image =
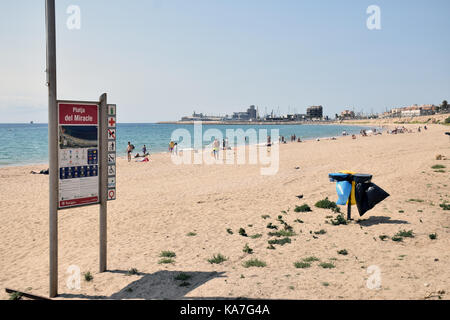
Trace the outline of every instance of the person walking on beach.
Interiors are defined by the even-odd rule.
[[[142,150],[144,157],[147,153],[147,149],[145,144],[142,149]]]
[[[217,160],[219,157],[219,155],[220,143],[218,139],[215,139],[213,145],[214,158]]]
[[[134,148],[131,144],[131,142],[128,142],[127,150],[128,162],[131,162],[131,152],[132,152]]]

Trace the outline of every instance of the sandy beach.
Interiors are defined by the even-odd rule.
[[[150,163],[128,162],[121,158],[118,163],[117,180],[118,199],[108,204],[108,273],[98,273],[99,206],[59,211],[59,299],[219,299],[238,298],[261,299],[434,299],[450,297],[450,211],[443,210],[439,205],[450,200],[450,140],[443,132],[450,131],[448,126],[430,124],[427,131],[416,132],[418,125],[405,125],[415,133],[362,137],[292,143],[280,146],[280,168],[275,176],[262,176],[258,165],[174,165],[168,154],[152,155]],[[0,231],[0,299],[9,299],[4,288],[10,288],[48,297],[48,176],[29,174],[48,167],[36,166],[0,168]],[[354,220],[347,225],[335,226],[326,222],[337,216],[333,211],[314,207],[315,202],[327,198],[336,202],[335,184],[329,181],[328,174],[341,170],[373,174],[373,182],[392,195],[361,218],[353,206]],[[280,214],[296,233],[288,244],[268,249],[269,232],[268,223],[282,227],[276,219]],[[82,277],[79,291],[67,288],[69,266],[78,266],[82,273],[91,272],[93,280],[88,282]],[[370,289],[367,284],[373,273],[367,269],[379,271],[381,288]],[[161,251],[173,251],[176,255],[171,264],[159,264]],[[393,242],[392,237],[402,230],[413,231],[414,237]],[[311,256],[318,258],[307,268],[295,268],[294,263]],[[254,258],[266,262],[266,267],[244,267],[243,263]],[[220,253],[229,259],[220,264],[211,264],[207,260]],[[295,213],[295,207],[308,203],[313,212]],[[191,277],[184,282],[175,279],[182,271]],[[252,255],[242,251],[246,244],[253,249]],[[239,228],[245,228],[248,238],[239,234]],[[431,168],[438,164],[446,166],[439,171]],[[449,160],[435,160],[438,154],[445,156]],[[134,267],[140,274],[127,274]],[[324,263],[333,264],[333,268],[324,268]],[[437,239],[430,239],[430,234],[437,234]],[[345,249],[348,255],[338,254]]]

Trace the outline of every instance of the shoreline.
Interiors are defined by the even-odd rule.
[[[19,167],[48,166],[48,159],[47,162],[27,163],[10,164],[6,165],[0,165],[0,169],[4,168]],[[339,138],[344,138],[345,136],[340,135],[336,136],[328,137],[329,136],[321,137],[313,137],[302,139],[302,142],[314,141],[318,139],[323,140],[330,140],[334,138],[338,139]],[[383,128],[379,126],[368,126],[356,124],[352,124],[350,125],[344,125],[342,126],[363,127],[373,127],[379,130],[383,130]],[[159,151],[149,155],[152,156],[163,154],[170,154],[170,151]],[[201,152],[207,152],[210,145],[205,145],[201,151]],[[118,155],[117,158],[127,160],[127,155]],[[245,145],[238,145],[234,147],[235,150],[240,147],[242,147]],[[287,141],[287,144],[293,143],[298,144],[297,140],[296,142]],[[256,143],[257,146],[266,144],[264,142],[262,143]],[[132,161],[143,157],[136,158],[132,155]],[[272,142],[275,144],[285,145],[278,142]],[[249,146],[251,144],[246,144],[245,147]],[[192,150],[196,151],[200,151],[200,150],[193,149]],[[184,150],[182,148],[179,152]],[[334,125],[333,123],[329,125]]]

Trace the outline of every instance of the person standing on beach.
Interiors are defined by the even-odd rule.
[[[128,142],[127,151],[128,162],[131,162],[131,152],[132,152],[134,148],[132,147],[131,142]]]
[[[214,158],[217,160],[219,157],[220,143],[218,139],[215,139],[213,145]]]
[[[142,150],[144,157],[147,153],[147,150],[146,145],[144,145]]]
[[[169,149],[170,153],[173,153],[174,148],[174,144],[175,145],[173,141],[170,141],[169,145]]]

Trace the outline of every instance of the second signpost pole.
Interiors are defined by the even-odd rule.
[[[108,151],[108,114],[107,95],[105,92],[100,98],[100,137],[100,164],[99,168],[100,180],[100,222],[99,226],[100,232],[100,239],[99,251],[100,255],[99,272],[105,272],[107,269],[107,213],[108,191],[108,161],[107,157]]]

